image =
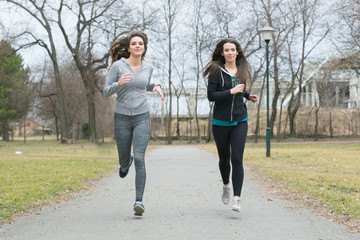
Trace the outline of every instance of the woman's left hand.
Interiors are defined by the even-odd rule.
[[[250,94],[249,99],[251,102],[255,103],[259,100],[258,99],[257,95]]]
[[[154,92],[155,90],[160,96],[162,101],[163,99],[164,101],[164,96],[162,91],[160,85],[156,85],[153,89],[152,91]]]

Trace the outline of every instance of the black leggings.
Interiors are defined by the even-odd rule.
[[[219,158],[219,166],[222,179],[224,184],[228,184],[230,177],[231,166],[232,165],[232,182],[233,186],[234,196],[240,196],[242,188],[244,178],[243,157],[244,150],[247,133],[248,129],[248,125],[247,121],[242,121],[236,126],[219,126],[213,125],[212,128],[214,139],[217,147]],[[231,164],[230,166],[230,153],[231,155]]]

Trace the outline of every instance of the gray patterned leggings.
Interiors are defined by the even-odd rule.
[[[145,113],[139,115],[131,116],[115,113],[114,118],[115,132],[115,136],[117,144],[118,153],[119,161],[120,166],[128,166],[130,160],[131,148],[132,143],[133,145],[134,162],[136,173],[135,181],[136,191],[136,201],[142,201],[145,185],[146,179],[146,175],[145,162],[144,158],[150,135],[151,127],[149,111]]]

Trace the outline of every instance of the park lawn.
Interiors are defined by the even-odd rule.
[[[324,144],[320,143],[313,143],[309,144],[275,144],[271,145],[271,158],[266,158],[266,145],[247,144],[244,155],[244,165],[258,169],[266,176],[277,181],[281,181],[290,190],[303,195],[310,196],[319,204],[323,205],[330,211],[348,215],[360,220],[360,143],[328,143]],[[216,146],[211,146],[212,151],[216,152]]]
[[[114,142],[98,145],[86,143],[64,145],[54,141],[30,141],[25,144],[17,142],[0,142],[0,222],[10,220],[15,214],[50,202],[62,198],[66,193],[75,192],[88,188],[86,183],[90,180],[94,180],[113,172],[117,163],[117,154]],[[16,152],[21,152],[21,154],[16,154]]]

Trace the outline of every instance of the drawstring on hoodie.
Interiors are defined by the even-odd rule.
[[[222,87],[224,87],[224,80],[222,72],[221,73],[222,83]]]
[[[222,73],[223,71],[231,77],[231,76],[228,71],[227,71],[221,67],[219,68],[222,70],[221,73],[222,83],[222,87],[224,87],[224,82],[223,73]],[[233,112],[234,106],[235,94],[234,94],[232,99],[231,114],[231,120],[229,121],[233,121]]]

